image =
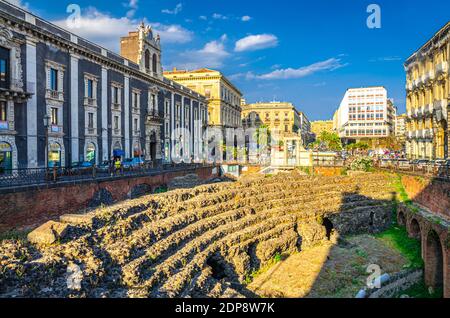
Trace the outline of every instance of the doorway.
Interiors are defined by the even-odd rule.
[[[7,143],[4,142],[0,143],[0,174],[2,174],[11,173],[12,165],[12,146]]]

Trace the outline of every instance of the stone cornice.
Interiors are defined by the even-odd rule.
[[[3,23],[8,26],[15,29],[25,36],[34,38],[38,42],[47,42],[57,46],[71,54],[81,56],[109,69],[111,69],[132,77],[149,83],[150,84],[158,85],[168,90],[170,90],[180,95],[188,95],[192,98],[202,100],[206,99],[201,95],[197,96],[186,91],[180,89],[154,77],[149,76],[146,74],[129,66],[120,63],[100,53],[95,52],[83,46],[66,39],[65,39],[58,35],[36,26],[28,22],[15,17],[3,11],[0,11],[0,24]]]

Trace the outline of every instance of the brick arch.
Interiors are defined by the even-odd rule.
[[[413,217],[409,220],[407,228],[408,232],[410,238],[412,238],[420,240],[422,231],[421,226],[419,220]]]
[[[398,225],[402,226],[406,226],[406,216],[404,212],[403,211],[399,211],[397,217],[397,221]]]
[[[425,267],[425,281],[426,285],[435,289],[444,289],[444,258],[446,255],[441,239],[437,232],[433,229],[430,229],[427,233],[424,244],[425,244],[425,251],[424,255]]]

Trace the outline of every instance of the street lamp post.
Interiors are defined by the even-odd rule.
[[[45,162],[46,170],[47,170],[49,162],[49,148],[48,144],[49,134],[48,130],[50,125],[50,121],[51,117],[47,114],[46,114],[43,119],[45,131],[45,140],[46,148]]]

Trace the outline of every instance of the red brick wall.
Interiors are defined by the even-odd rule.
[[[314,167],[314,172],[316,175],[329,176],[338,176],[342,175],[342,167]]]
[[[197,174],[201,180],[206,180],[215,176],[212,173],[212,168],[200,168],[195,171],[189,171],[169,172],[156,176],[101,182],[93,182],[74,185],[60,186],[53,188],[35,190],[23,192],[0,194],[0,232],[15,229],[25,229],[32,228],[40,224],[49,220],[58,218],[61,214],[73,213],[87,208],[89,203],[96,192],[103,188],[111,193],[115,201],[119,201],[127,199],[130,191],[134,186],[142,184],[150,185],[153,189],[161,185],[167,185],[173,178],[192,173]]]
[[[450,217],[450,182],[447,182],[439,180],[433,180],[426,178],[406,175],[402,177],[402,182],[409,197],[413,200],[440,215]]]

